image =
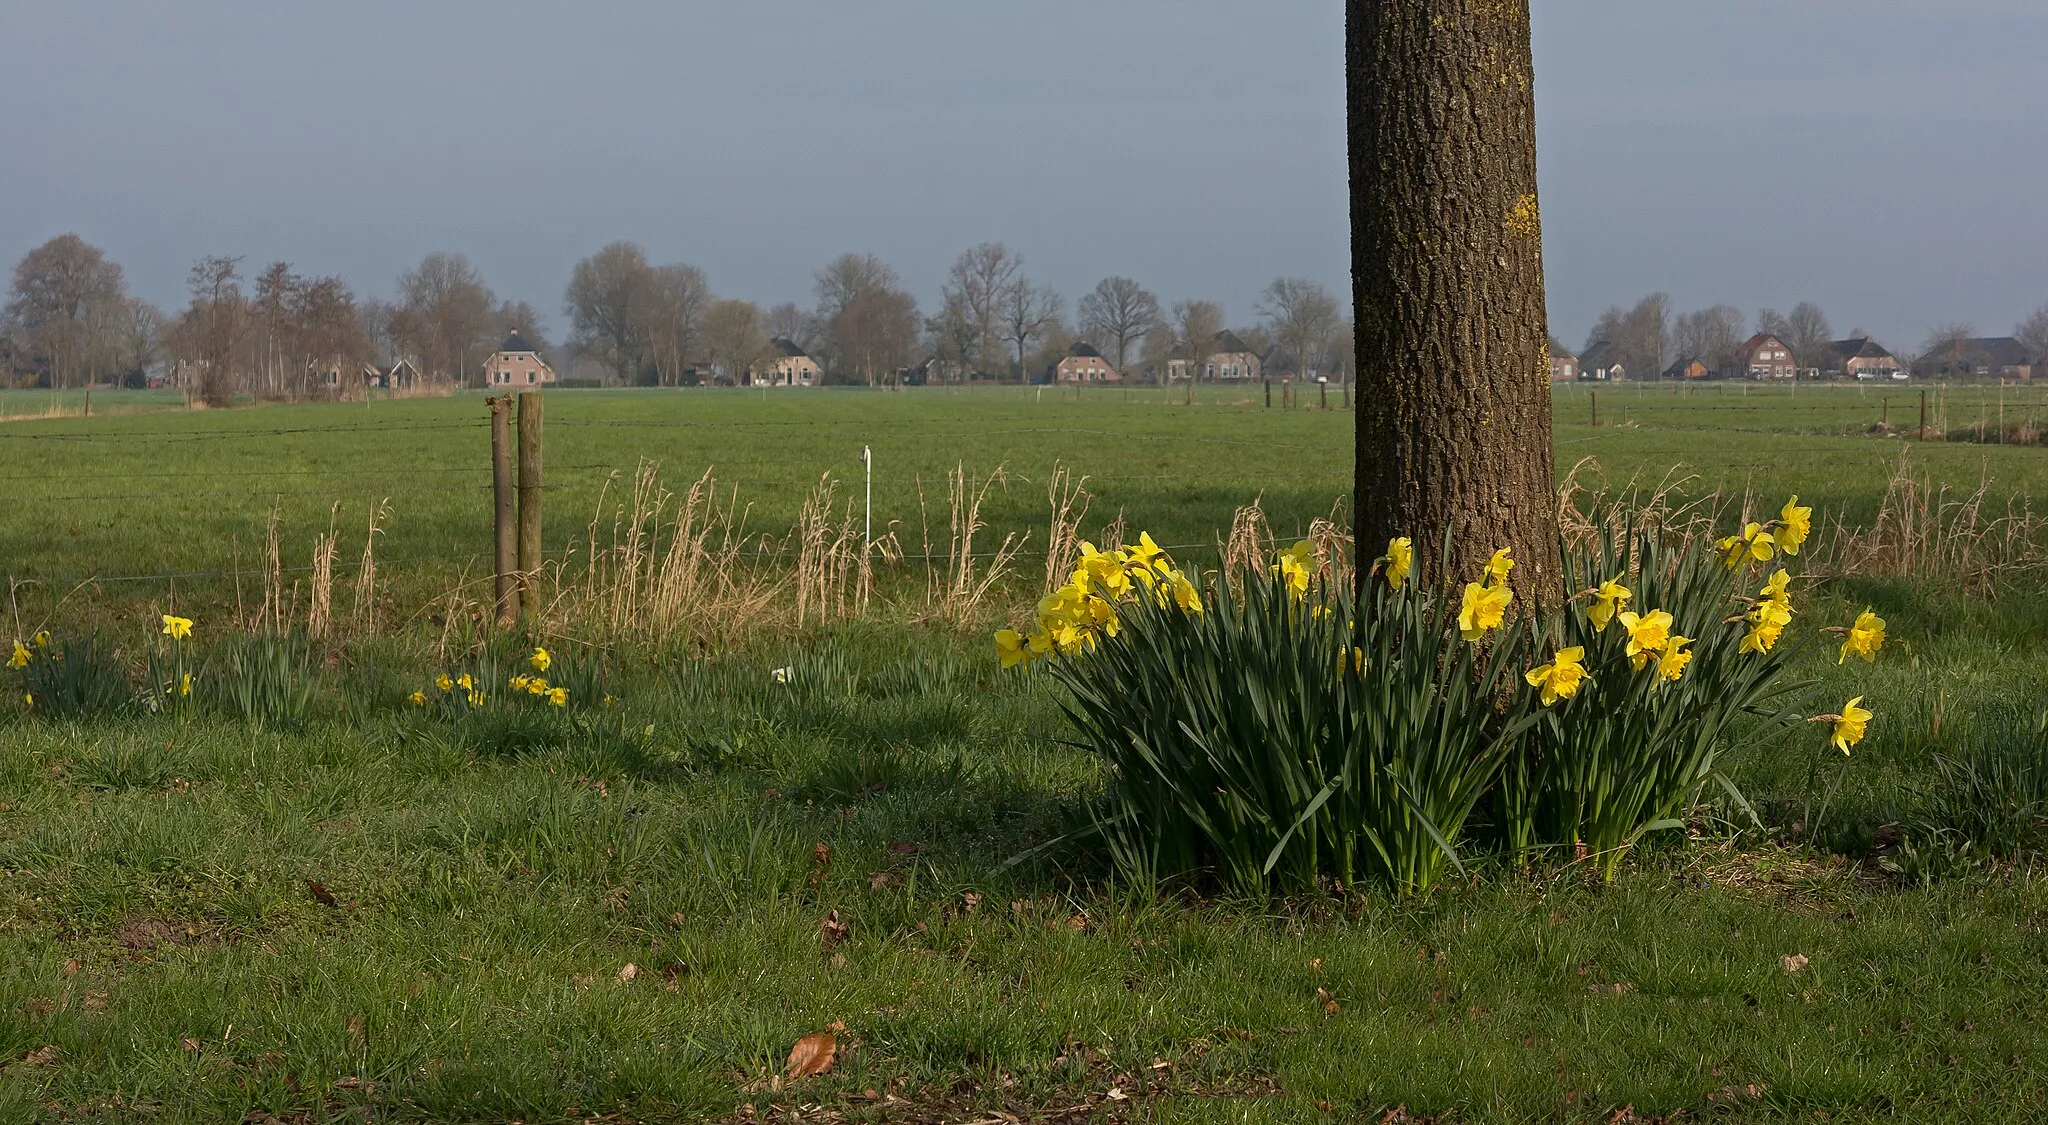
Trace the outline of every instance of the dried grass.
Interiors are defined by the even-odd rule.
[[[315,639],[326,638],[332,624],[332,598],[333,568],[337,553],[339,531],[335,525],[341,504],[336,501],[330,512],[330,526],[327,532],[315,538],[312,558],[307,625],[308,634]],[[296,583],[293,597],[296,602]]]
[[[1903,449],[1888,483],[1875,523],[1866,528],[1848,528],[1838,515],[1818,536],[1810,567],[1834,577],[1943,578],[1973,595],[1992,596],[2001,582],[2048,565],[2048,527],[2024,497],[2010,498],[2001,512],[1988,499],[1988,479],[1966,493],[1914,471]]]
[[[1065,583],[1079,555],[1082,521],[1086,516],[1093,497],[1086,489],[1086,477],[1075,479],[1063,465],[1056,464],[1048,481],[1048,501],[1050,512],[1043,592],[1048,595]]]

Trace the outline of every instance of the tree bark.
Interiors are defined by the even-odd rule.
[[[1529,0],[1347,0],[1347,91],[1357,374],[1355,520],[1361,558],[1370,559],[1394,536],[1412,537],[1420,581],[1473,580],[1496,547],[1511,546],[1519,563],[1510,581],[1523,605],[1558,605],[1560,595],[1541,231],[1537,195]],[[1449,558],[1438,558],[1448,535]]]

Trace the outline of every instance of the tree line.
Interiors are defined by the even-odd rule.
[[[1688,312],[1675,312],[1670,296],[1661,292],[1647,295],[1629,307],[1611,306],[1602,313],[1587,334],[1582,352],[1606,341],[1629,372],[1661,373],[1674,361],[1697,359],[1713,372],[1731,367],[1740,348],[1754,334],[1770,334],[1786,344],[1800,368],[1824,369],[1829,359],[1828,349],[1833,340],[1867,338],[1870,334],[1858,326],[1838,338],[1826,313],[1816,303],[1802,301],[1786,312],[1768,308],[1760,309],[1752,320],[1735,306],[1720,304]],[[1917,350],[1887,349],[1903,360],[1937,354],[1961,341],[1979,336],[1975,327],[1967,322],[1952,322],[1935,325]],[[2011,333],[2037,361],[2048,360],[2048,303],[2022,320]]]
[[[239,394],[268,399],[319,397],[403,361],[429,382],[481,386],[483,363],[515,329],[566,374],[591,364],[610,382],[636,386],[741,381],[785,341],[815,358],[831,381],[880,385],[927,366],[943,380],[1025,381],[1038,376],[1084,339],[1129,378],[1165,381],[1175,372],[1199,373],[1226,328],[1272,363],[1341,376],[1350,369],[1351,327],[1336,297],[1314,280],[1279,277],[1266,288],[1250,322],[1231,327],[1220,303],[1199,298],[1166,303],[1131,277],[1108,276],[1074,302],[1026,272],[1024,257],[998,241],[964,250],[947,273],[936,310],[927,316],[896,270],[874,254],[841,254],[815,272],[809,305],[787,302],[768,307],[715,293],[703,269],[686,263],[654,264],[634,242],[613,242],[575,264],[562,298],[570,335],[554,348],[533,305],[499,297],[461,253],[432,252],[396,279],[394,299],[359,297],[340,276],[307,276],[280,260],[252,273],[241,257],[207,256],[189,271],[185,306],[171,315],[129,292],[121,266],[78,236],[66,233],[30,251],[16,264],[0,328],[0,381],[41,386],[143,385],[165,374],[210,403],[225,404]]]

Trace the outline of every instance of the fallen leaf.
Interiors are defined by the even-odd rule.
[[[56,1045],[52,1044],[27,1053],[22,1060],[23,1064],[32,1067],[38,1067],[54,1064],[60,1055],[60,1050]]]
[[[636,964],[628,962],[618,971],[618,979],[621,984],[630,984],[638,977],[640,970]]]
[[[1320,1007],[1328,1014],[1334,1015],[1341,1011],[1341,1006],[1328,989],[1319,987],[1317,991],[1317,999]]]
[[[669,926],[673,929],[679,929],[683,928],[686,922],[685,915],[679,911],[671,914],[667,920]]]
[[[103,991],[87,991],[82,999],[82,1007],[88,1011],[105,1011],[108,1006],[108,994]]]
[[[327,886],[316,880],[306,879],[305,886],[310,895],[321,904],[330,907],[338,907],[341,903]]]
[[[675,991],[679,987],[678,982],[680,978],[688,975],[690,970],[686,963],[678,961],[670,961],[662,968],[663,986],[667,991]]]
[[[1120,1101],[1127,1100],[1128,1096],[1119,1088],[1112,1087],[1106,1092],[1105,1096],[1109,1099],[1115,1101]]]
[[[187,1053],[197,1053],[200,1048],[200,1041],[196,1038],[188,1036],[181,1038],[180,1043],[182,1049]]]
[[[813,861],[816,866],[824,867],[829,865],[832,853],[830,847],[823,842],[815,844],[813,852]]]
[[[806,1035],[798,1040],[791,1051],[785,1070],[785,1077],[792,1080],[823,1074],[830,1070],[836,1057],[837,1043],[835,1034],[821,1032]]]
[[[1808,956],[1801,954],[1789,954],[1781,956],[1780,961],[1782,971],[1786,974],[1796,974],[1807,968],[1810,962]]]
[[[983,895],[973,892],[965,892],[963,896],[963,907],[966,913],[973,913],[978,909],[983,900]]]
[[[896,875],[886,871],[877,871],[870,874],[868,879],[871,890],[881,890],[896,881]]]
[[[915,854],[921,850],[919,846],[902,840],[891,841],[888,849],[891,854],[902,855]]]
[[[1310,959],[1307,966],[1313,971],[1321,971],[1323,960],[1319,957]]]
[[[825,949],[830,949],[850,936],[850,925],[841,921],[836,908],[829,911],[827,916],[820,923],[821,941]]]
[[[359,1044],[365,1041],[366,1035],[366,1022],[364,1017],[360,1015],[352,1015],[346,1022],[346,1031],[351,1041]]]
[[[82,964],[78,960],[70,959],[64,963],[62,970],[67,977],[76,975],[82,968]]]

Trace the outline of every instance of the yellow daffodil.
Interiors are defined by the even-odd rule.
[[[1747,616],[1750,628],[1739,646],[1739,652],[1768,652],[1775,646],[1784,628],[1791,618],[1793,612],[1781,602],[1763,601],[1756,604]]]
[[[1050,633],[1042,628],[1029,635],[1026,639],[1026,644],[1035,658],[1049,655],[1053,650],[1054,646]]]
[[[1006,628],[997,631],[994,638],[1001,667],[1007,669],[1029,661],[1032,655],[1023,635],[1014,630]]]
[[[1761,524],[1752,522],[1746,525],[1741,535],[1727,537],[1718,541],[1716,545],[1724,553],[1724,563],[1729,570],[1734,570],[1746,561],[1767,562],[1775,555],[1776,542],[1772,532]]]
[[[613,695],[606,693],[602,699],[602,706],[607,709],[614,707],[618,701]]]
[[[1127,564],[1131,569],[1147,571],[1162,571],[1165,564],[1165,553],[1153,540],[1148,532],[1141,532],[1139,544],[1127,550]]]
[[[426,701],[426,697],[423,691],[417,690],[409,697],[410,702],[416,706],[420,706],[424,705]]]
[[[1126,558],[1116,554],[1101,552],[1090,542],[1081,543],[1081,556],[1074,574],[1074,580],[1101,590],[1103,595],[1112,599],[1121,597],[1130,591],[1132,583],[1127,568]]]
[[[190,637],[193,626],[193,620],[166,614],[161,616],[162,626],[161,633],[176,640]]]
[[[466,673],[455,680],[455,685],[467,691],[474,691],[476,688],[476,683],[472,675]]]
[[[1644,615],[1626,611],[1618,614],[1617,619],[1628,634],[1626,652],[1636,669],[1642,669],[1648,661],[1666,647],[1674,620],[1671,614],[1662,610],[1655,610]]]
[[[479,707],[483,706],[486,700],[486,696],[482,691],[472,690],[467,693],[467,700],[470,706],[475,707]]]
[[[1659,677],[1659,683],[1676,681],[1681,678],[1687,665],[1692,661],[1693,654],[1684,650],[1694,639],[1674,634],[1669,637],[1659,658],[1656,670]]]
[[[1559,699],[1568,699],[1575,695],[1581,684],[1589,678],[1582,664],[1584,649],[1578,645],[1559,650],[1551,661],[1525,673],[1525,678],[1531,687],[1539,688],[1544,706],[1554,705]]]
[[[178,686],[178,694],[180,698],[190,697],[192,690],[192,677],[188,672],[181,676]]]
[[[1594,602],[1586,609],[1586,616],[1597,631],[1604,631],[1616,613],[1632,599],[1632,591],[1617,578],[1604,581],[1594,592]]]
[[[1465,587],[1458,622],[1462,637],[1468,641],[1478,641],[1487,632],[1500,626],[1512,601],[1513,593],[1503,586],[1468,583]]]
[[[1273,569],[1282,579],[1285,586],[1297,601],[1306,596],[1311,583],[1314,558],[1313,545],[1304,539],[1282,553]]]
[[[550,669],[552,661],[551,654],[543,647],[537,647],[528,659],[529,665],[537,672],[545,673]]]
[[[1873,718],[1873,712],[1861,706],[1863,697],[1857,696],[1848,701],[1840,715],[1834,718],[1831,734],[1831,744],[1846,755],[1851,752],[1851,748],[1864,739],[1868,722]]]
[[[1781,606],[1789,614],[1791,610],[1791,601],[1789,595],[1789,584],[1792,579],[1787,570],[1781,568],[1770,576],[1760,593],[1762,600]]]
[[[1885,639],[1885,621],[1871,610],[1865,608],[1848,631],[1840,650],[1839,664],[1845,662],[1850,655],[1856,655],[1873,662]]]
[[[1511,555],[1511,548],[1502,547],[1494,553],[1486,566],[1487,581],[1496,586],[1505,584],[1509,574],[1516,564]]]
[[[37,632],[32,639],[32,642],[36,648],[47,648],[51,642],[51,634],[46,630],[42,630]]]
[[[7,663],[7,667],[13,669],[25,668],[30,662],[32,655],[30,649],[20,641],[16,640],[13,646],[13,652]]]
[[[530,695],[537,696],[547,695],[552,686],[544,679],[536,677],[529,680],[525,689]]]
[[[1788,555],[1797,556],[1801,546],[1811,533],[1812,508],[1797,505],[1798,498],[1795,493],[1787,501],[1780,513],[1779,526],[1775,534],[1776,545]]]
[[[1055,649],[1062,653],[1069,653],[1082,648],[1087,642],[1087,635],[1083,630],[1072,624],[1063,624],[1048,630],[1048,634]]]
[[[455,686],[454,682],[445,672],[436,677],[434,683],[437,688],[444,693],[451,692]]]
[[[547,699],[549,704],[556,707],[566,707],[568,700],[568,693],[565,688],[554,687],[547,694]]]
[[[24,693],[23,698],[24,706],[31,708],[34,706],[34,697],[32,693]]]
[[[1203,604],[1196,586],[1183,574],[1176,569],[1168,577],[1168,581],[1174,601],[1178,608],[1187,614],[1202,614]]]
[[[1405,586],[1412,572],[1413,550],[1411,538],[1403,536],[1390,539],[1385,559],[1386,565],[1384,576],[1390,589],[1399,590]]]
[[[530,677],[523,675],[515,675],[508,678],[508,687],[516,691],[524,691],[530,682]]]

